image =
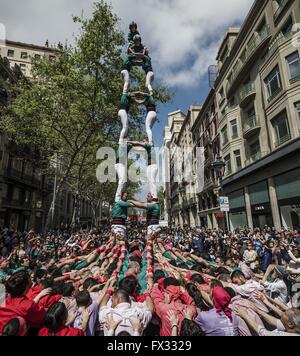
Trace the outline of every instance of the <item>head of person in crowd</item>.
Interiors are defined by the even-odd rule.
[[[119,289],[126,291],[130,296],[131,296],[136,293],[138,286],[138,281],[132,276],[128,276],[120,281],[119,285]]]
[[[11,337],[22,337],[27,335],[28,329],[25,319],[24,319],[20,317],[16,317],[16,318],[9,320],[7,323],[3,328],[2,332],[2,336]]]
[[[27,294],[32,285],[32,282],[29,275],[26,271],[19,271],[14,274],[9,278],[5,284],[7,293],[10,294],[11,297],[16,298],[24,296]]]
[[[184,319],[181,325],[180,337],[201,337],[205,336],[205,335],[199,326],[192,320]]]
[[[77,305],[80,309],[80,307],[88,308],[92,303],[92,299],[89,292],[85,290],[83,291],[81,291],[76,294],[76,301]]]
[[[166,278],[167,277],[164,271],[162,270],[156,270],[154,273],[154,280],[153,278],[154,283],[158,283],[161,280]]]
[[[231,300],[232,298],[222,286],[214,286],[216,287],[212,287],[211,296],[213,303],[217,313],[219,314],[223,313],[232,321],[233,317],[232,316],[232,311],[229,306],[230,306]]]
[[[125,290],[119,289],[113,293],[111,300],[112,302],[112,308],[116,308],[119,305],[125,303],[129,304],[131,303],[129,294],[125,291]]]
[[[128,264],[128,269],[127,273],[131,273],[137,275],[140,273],[140,264],[138,262],[134,261],[133,261]]]
[[[66,325],[68,317],[68,311],[64,303],[59,302],[54,304],[48,309],[46,316],[45,315],[44,326],[50,331],[48,332],[52,333],[54,337],[55,335],[60,329]]]
[[[288,333],[300,334],[300,310],[295,308],[288,310],[282,314],[281,321],[285,328]]]
[[[240,286],[244,285],[247,281],[246,277],[245,277],[244,273],[238,270],[235,270],[231,275],[232,283],[238,286]]]

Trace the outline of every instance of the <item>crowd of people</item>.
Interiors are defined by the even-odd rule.
[[[89,231],[81,230],[76,233],[68,231],[54,231],[48,234],[19,233],[8,228],[1,230],[0,241],[0,297],[0,336],[183,336],[300,336],[300,235],[298,231],[276,231],[268,227],[253,230],[241,229],[232,233],[216,230],[184,228],[164,229],[147,239],[147,228],[142,225],[130,225],[127,230],[127,240],[121,240],[111,232],[110,225]]]

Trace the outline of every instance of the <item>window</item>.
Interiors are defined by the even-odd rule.
[[[224,158],[226,166],[225,176],[226,174],[226,176],[231,174],[232,173],[231,158],[230,154]]]
[[[256,141],[252,144],[249,146],[250,151],[250,155],[253,159],[256,156],[260,153],[260,143],[258,139],[257,141]]]
[[[295,104],[296,110],[298,114],[299,120],[299,126],[300,124],[300,102],[299,102]]]
[[[290,17],[284,25],[281,30],[282,34],[286,36],[288,34],[292,31],[293,25],[294,25],[292,17]]]
[[[283,144],[291,139],[289,124],[286,112],[282,113],[278,117],[273,120],[273,125],[275,133],[276,141],[275,143],[276,147],[277,147]]]
[[[40,59],[41,57],[41,55],[37,54],[35,54],[34,57],[36,59]]]
[[[287,64],[288,62],[290,77],[290,81],[292,82],[296,80],[296,79],[300,79],[300,66],[299,55],[298,50],[287,57],[286,58]]]
[[[225,94],[224,89],[223,87],[219,92],[219,103],[222,103],[225,98]]]
[[[227,126],[225,126],[222,130],[222,136],[223,142],[223,146],[227,144],[228,142],[228,137]]]
[[[14,50],[8,50],[7,55],[9,57],[13,58],[14,56],[14,52],[15,54]]]
[[[280,73],[278,65],[269,75],[265,80],[268,96],[268,101],[270,101],[278,94],[282,87],[281,84],[281,80]]]
[[[21,59],[27,59],[28,57],[28,53],[26,52],[21,52]]]
[[[231,122],[231,129],[232,139],[234,139],[238,138],[238,130],[237,121],[236,119],[232,121]]]
[[[50,54],[49,59],[51,61],[53,61],[57,58],[55,56],[51,55]]]
[[[235,152],[234,150],[234,154],[236,163],[237,172],[238,171],[242,169],[242,165],[241,156],[240,150],[236,150]]]

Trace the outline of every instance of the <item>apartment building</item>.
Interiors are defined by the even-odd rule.
[[[225,215],[220,212],[218,200],[218,185],[215,178],[215,174],[213,164],[216,158],[220,153],[220,146],[218,128],[218,114],[216,110],[215,91],[212,89],[209,94],[198,115],[191,129],[194,146],[194,156],[197,161],[197,164],[202,164],[198,161],[196,149],[200,148],[204,148],[204,154],[202,166],[198,172],[198,176],[203,174],[203,181],[198,188],[195,198],[197,207],[197,217],[196,226],[206,226],[210,228],[220,227],[224,227],[225,221]]]
[[[44,57],[50,60],[55,60],[58,50],[54,48],[49,48],[49,46],[42,46],[7,40],[0,44],[0,55],[8,59],[12,68],[16,65],[19,66],[22,72],[26,77],[31,78],[32,76],[32,59],[38,59]]]
[[[242,226],[261,227],[265,225],[288,228],[300,228],[300,76],[299,43],[296,23],[300,23],[300,10],[299,1],[287,0],[259,0],[254,3],[240,30],[232,29],[227,33],[221,46],[217,58],[219,71],[215,85],[217,108],[219,119],[218,127],[222,156],[226,164],[225,178],[223,182],[226,194],[230,200],[230,224],[232,229]]]

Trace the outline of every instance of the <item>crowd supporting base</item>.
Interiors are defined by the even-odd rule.
[[[130,225],[126,241],[119,240],[111,231],[109,225],[90,231],[81,230],[77,234],[67,231],[54,231],[45,235],[38,235],[33,232],[19,233],[8,228],[1,230],[0,243],[0,281],[3,292],[0,309],[0,335],[7,336],[221,336],[300,336],[300,235],[298,231],[276,231],[268,227],[252,231],[245,229],[227,234],[220,230],[193,229],[189,228],[164,229],[154,236],[146,237],[146,228],[142,225]]]

